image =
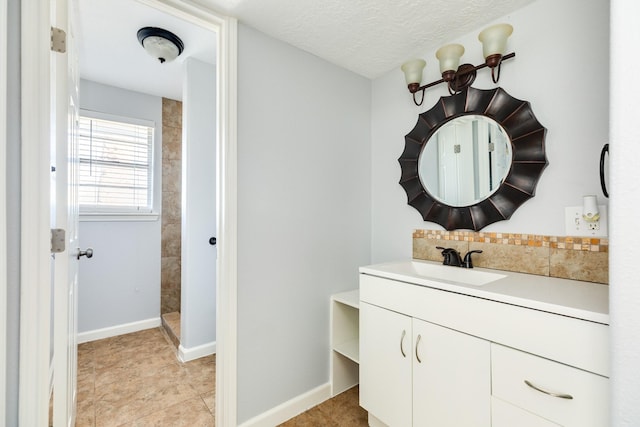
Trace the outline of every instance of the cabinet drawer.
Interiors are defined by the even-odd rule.
[[[493,396],[491,405],[492,415],[492,427],[561,427],[560,425],[547,420],[499,399]]]
[[[360,297],[363,301],[490,341],[504,345],[601,375],[609,376],[609,356],[606,350],[609,345],[609,331],[606,325],[494,301],[397,281],[360,274]]]
[[[601,427],[608,424],[609,407],[608,400],[608,379],[604,377],[493,343],[491,347],[492,369],[492,395],[542,417],[566,427]]]

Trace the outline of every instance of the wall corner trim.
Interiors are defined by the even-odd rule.
[[[207,343],[194,347],[186,348],[180,345],[178,349],[178,354],[177,354],[179,361],[184,363],[216,353],[216,342],[215,341]]]
[[[240,427],[268,427],[280,424],[321,403],[329,399],[331,388],[330,383],[326,383],[313,389],[279,405],[241,424]]]

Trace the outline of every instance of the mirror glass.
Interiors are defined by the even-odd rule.
[[[505,130],[494,120],[486,116],[474,114],[469,114],[452,119],[438,129],[425,144],[419,157],[418,173],[423,186],[433,198],[447,205],[456,207],[471,206],[487,198],[500,188],[511,167],[512,155],[511,143]]]

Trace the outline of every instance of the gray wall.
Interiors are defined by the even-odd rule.
[[[238,423],[242,422],[329,381],[329,296],[335,292],[357,288],[357,266],[369,263],[370,243],[370,81],[274,39],[241,24],[239,28],[238,78]]]
[[[160,263],[161,257],[160,220],[146,221],[111,221],[87,222],[81,217],[79,233],[80,246],[94,248],[94,257],[79,264],[78,315],[78,329],[80,333],[160,317]],[[161,180],[162,114],[162,98],[82,80],[80,87],[80,108],[121,116],[155,121],[154,159],[156,163],[154,179],[154,209],[160,214]]]
[[[582,195],[597,194],[601,205],[607,203],[600,189],[598,170],[600,150],[608,140],[609,96],[609,73],[607,60],[609,49],[609,7],[607,1],[555,0],[539,0],[495,22],[510,22],[515,28],[509,42],[510,51],[516,51],[516,57],[503,64],[499,85],[516,98],[529,101],[538,121],[547,128],[546,149],[549,165],[543,172],[534,197],[523,204],[508,221],[500,221],[487,227],[482,231],[553,235],[565,235],[565,207],[581,205]],[[412,257],[411,235],[414,229],[443,229],[437,224],[423,221],[418,211],[407,204],[407,195],[398,183],[400,171],[397,160],[404,148],[404,137],[415,125],[418,114],[430,109],[440,97],[448,95],[446,86],[442,85],[428,90],[422,107],[414,107],[410,94],[406,91],[403,74],[397,69],[373,81],[372,126],[372,206],[373,224],[372,229],[373,263]],[[467,48],[462,61],[477,64],[483,62],[481,45],[476,36],[484,26],[464,36],[444,43],[461,43]],[[420,56],[433,59],[424,71],[424,83],[439,79],[439,70],[434,51],[425,50]],[[479,71],[474,87],[482,89],[495,88],[487,69]]]

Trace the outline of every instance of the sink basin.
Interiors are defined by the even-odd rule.
[[[482,286],[508,276],[501,274],[451,266],[429,264],[413,261],[412,260],[411,265],[414,274],[428,279],[443,280],[476,286]]]

